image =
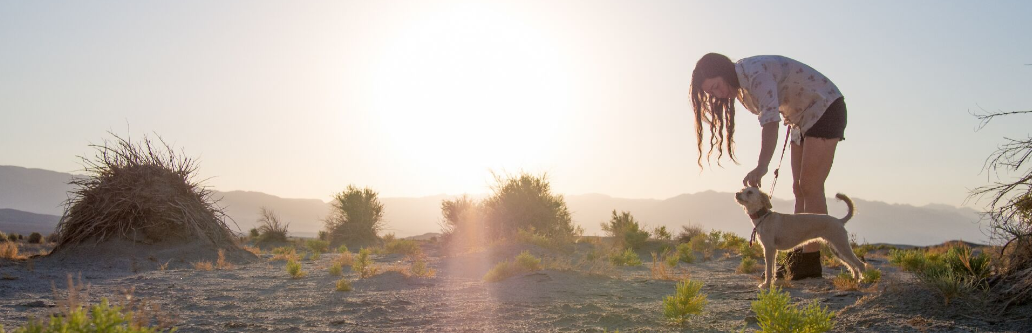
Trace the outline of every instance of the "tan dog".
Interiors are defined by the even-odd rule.
[[[772,205],[768,196],[756,187],[748,187],[735,194],[736,201],[743,206],[752,219],[754,227],[754,235],[758,237],[764,250],[765,268],[765,281],[759,285],[760,289],[769,287],[774,278],[774,264],[777,250],[786,251],[814,241],[822,241],[829,245],[836,257],[848,267],[854,279],[859,280],[865,266],[851,249],[844,225],[854,214],[854,203],[846,196],[840,193],[835,196],[847,204],[848,214],[841,219],[824,214],[783,214],[771,211]]]

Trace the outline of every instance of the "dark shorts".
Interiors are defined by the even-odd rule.
[[[843,97],[839,97],[828,107],[824,113],[812,127],[807,130],[803,137],[804,141],[806,137],[813,137],[820,138],[845,140],[844,133],[847,122],[847,112],[845,103]]]

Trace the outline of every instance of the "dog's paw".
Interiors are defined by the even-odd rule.
[[[769,282],[765,282],[758,285],[759,290],[760,289],[767,289],[769,287],[770,283]]]

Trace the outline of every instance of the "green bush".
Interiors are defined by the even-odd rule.
[[[733,233],[729,232],[725,232],[721,234],[721,240],[719,244],[719,248],[727,250],[732,250],[736,251],[740,250],[744,246],[748,246],[748,242],[743,238]]]
[[[331,244],[349,243],[354,244],[369,244],[379,240],[378,234],[382,229],[385,223],[383,219],[383,205],[378,198],[378,193],[368,188],[359,189],[353,185],[349,185],[346,190],[335,195],[331,201],[331,213],[325,220],[327,234]]]
[[[625,251],[621,252],[615,252],[610,255],[610,262],[618,266],[641,266],[642,262],[640,258],[635,251],[628,247]]]
[[[346,245],[342,244],[337,248],[337,252],[340,253],[344,253],[349,251],[349,250]]]
[[[661,240],[672,240],[672,234],[667,230],[666,226],[661,226],[659,227],[654,229],[653,235],[658,239]]]
[[[491,186],[494,193],[481,204],[484,211],[484,221],[488,241],[512,237],[519,229],[532,230],[547,237],[560,239],[571,238],[579,231],[574,227],[570,214],[563,196],[552,194],[550,185],[546,175],[536,176],[526,173],[521,173],[515,176],[503,175],[495,175],[495,185]]]
[[[516,240],[525,244],[532,244],[537,246],[543,248],[559,252],[571,253],[575,250],[573,237],[563,236],[559,236],[551,237],[538,233],[533,230],[520,229],[517,232]]]
[[[687,243],[693,251],[698,252],[703,254],[704,260],[709,260],[711,257],[716,246],[712,239],[709,235],[705,234],[699,234],[694,237]]]
[[[675,253],[673,253],[665,256],[665,262],[670,268],[674,268],[679,264],[680,260],[679,254]]]
[[[890,263],[900,266],[903,270],[907,271],[918,272],[923,268],[927,260],[924,251],[914,249],[906,250],[892,249],[890,252]]]
[[[691,245],[687,243],[682,243],[677,246],[677,251],[680,262],[681,261],[689,264],[694,262],[696,258],[693,250]]]
[[[100,304],[91,307],[89,311],[81,307],[72,309],[67,315],[60,317],[52,315],[46,323],[35,320],[31,320],[23,327],[16,329],[11,333],[34,333],[51,332],[55,333],[72,332],[99,332],[140,333],[162,332],[159,328],[142,325],[134,321],[134,313],[119,306],[111,306],[105,297]],[[0,333],[5,332],[0,325]],[[169,331],[174,332],[175,328]]]
[[[524,251],[517,255],[515,263],[517,267],[525,271],[536,271],[541,269],[541,259],[534,256],[529,253],[529,251]]]
[[[407,255],[415,255],[421,252],[421,250],[417,242],[413,240],[409,240],[393,239],[395,240],[388,241],[385,246],[386,253],[400,254]]]
[[[344,292],[348,292],[353,290],[351,285],[349,281],[345,278],[340,278],[336,283],[336,290],[339,291]]]
[[[352,271],[360,274],[360,278],[365,278],[370,277],[376,274],[377,270],[373,265],[370,256],[372,252],[369,248],[362,248],[354,259],[352,265]]]
[[[615,209],[613,210],[611,220],[607,223],[602,223],[601,226],[604,232],[609,236],[613,237],[618,247],[626,247],[634,249],[639,249],[647,240],[650,234],[646,231],[642,230],[640,225],[629,212],[622,212],[618,214]]]
[[[327,241],[314,239],[306,241],[306,246],[314,253],[320,254],[328,252],[329,248],[329,242]]]
[[[757,260],[749,256],[743,256],[740,264],[736,270],[737,273],[746,274],[754,273],[757,267]]]
[[[703,284],[698,281],[685,280],[677,283],[675,295],[667,296],[664,300],[664,313],[667,318],[677,324],[682,324],[692,316],[701,313],[703,309],[708,302],[706,294],[699,293]]]
[[[28,238],[28,243],[33,244],[37,244],[42,243],[43,238],[41,234],[37,232],[32,232]]]
[[[251,228],[249,232],[249,237],[252,239],[257,239],[260,235],[260,233],[257,228]]]
[[[430,268],[425,260],[422,256],[418,256],[412,263],[410,268],[410,272],[415,276],[420,277],[425,277],[427,278],[435,276],[436,273],[434,269]]]
[[[755,313],[762,332],[825,332],[831,330],[834,325],[833,319],[834,315],[826,308],[815,302],[801,309],[797,305],[791,304],[789,294],[776,287],[772,287],[766,291],[760,291],[757,301],[752,302],[752,309]]]
[[[337,262],[335,262],[331,264],[331,265],[328,269],[329,274],[333,276],[338,276],[342,275],[342,267],[341,263]]]
[[[700,226],[692,225],[686,225],[682,227],[682,231],[679,233],[677,238],[679,243],[687,243],[693,238],[700,234],[704,234],[703,230]]]
[[[881,275],[881,271],[874,268],[870,268],[865,270],[862,274],[861,282],[869,284],[874,283],[880,281]]]
[[[759,242],[754,242],[751,246],[748,242],[744,242],[739,245],[738,249],[738,253],[744,257],[750,257],[755,259],[759,259],[763,257],[763,249]]]
[[[286,265],[286,269],[288,273],[292,278],[296,279],[301,278],[307,275],[302,269],[302,265],[300,262],[293,260],[288,260]]]

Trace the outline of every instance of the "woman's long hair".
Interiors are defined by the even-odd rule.
[[[728,155],[733,162],[737,163],[733,150],[734,146],[734,132],[735,124],[734,120],[735,110],[733,97],[725,98],[716,98],[703,91],[702,82],[706,79],[722,77],[727,84],[736,91],[740,86],[734,63],[726,56],[715,53],[708,53],[698,61],[692,74],[690,92],[692,106],[694,110],[698,151],[699,155],[697,162],[701,168],[703,132],[703,124],[708,124],[710,135],[710,146],[706,156],[708,162],[714,150],[718,153],[717,160],[718,166],[723,155],[725,144]]]

